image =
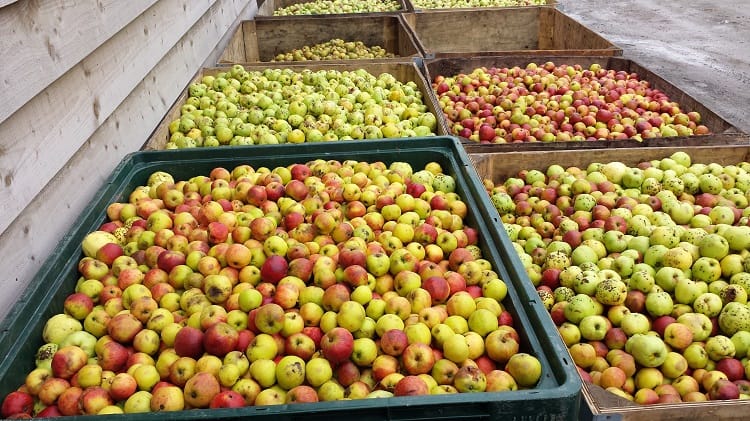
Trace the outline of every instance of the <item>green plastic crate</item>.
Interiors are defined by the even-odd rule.
[[[562,420],[577,419],[580,401],[581,381],[552,322],[531,285],[507,235],[502,231],[489,199],[469,158],[456,137],[440,136],[427,138],[305,144],[138,152],[128,155],[113,172],[74,226],[60,242],[54,254],[48,258],[5,320],[0,335],[0,397],[4,397],[23,383],[26,374],[34,368],[34,354],[42,342],[41,335],[46,319],[61,312],[65,298],[73,290],[78,278],[77,264],[82,255],[80,244],[86,234],[97,229],[106,219],[106,207],[110,202],[123,201],[136,186],[144,185],[149,175],[158,170],[170,172],[176,179],[185,179],[197,175],[207,175],[212,168],[220,166],[230,169],[240,164],[270,167],[319,159],[402,162],[422,167],[428,162],[437,161],[456,181],[456,190],[470,209],[465,222],[478,230],[482,252],[509,287],[504,304],[511,313],[522,340],[521,351],[535,355],[542,364],[542,377],[536,388],[511,392],[491,392],[387,398],[285,405],[138,414],[128,414],[122,419],[234,419],[249,418],[283,420],[326,420],[333,416],[364,420],[469,419],[515,419]]]

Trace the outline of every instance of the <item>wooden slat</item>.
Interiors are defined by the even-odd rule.
[[[723,165],[728,165],[750,160],[750,144],[747,136],[738,136],[738,140],[744,141],[745,145],[723,146],[702,146],[687,148],[683,147],[629,148],[586,150],[523,151],[513,152],[469,154],[480,177],[489,178],[495,181],[516,177],[519,171],[532,169],[545,170],[552,164],[560,164],[566,167],[575,166],[581,168],[585,168],[591,163],[597,162],[602,163],[617,161],[633,166],[641,162],[668,157],[674,152],[683,151],[689,153],[694,163],[710,163],[714,162]]]
[[[553,7],[545,6],[526,7],[424,10],[405,14],[406,19],[427,53],[439,57],[505,54],[604,55],[622,55],[621,49],[586,27]]]
[[[244,35],[245,31],[245,27],[248,22],[242,22],[234,32],[226,48],[222,53],[218,61],[220,63],[234,63],[246,61],[245,58],[245,39]]]
[[[0,87],[3,93],[3,99],[0,103],[0,123],[55,80],[69,70],[98,47],[154,4],[158,0],[102,0],[95,6],[89,2],[71,2],[22,0],[0,9],[0,26],[3,30],[0,39],[0,57],[4,58],[0,69]]]
[[[34,98],[0,125],[0,146],[3,150],[0,156],[0,174],[4,182],[2,189],[5,199],[0,204],[0,231],[2,231],[65,164],[69,159],[134,88],[179,40],[187,29],[200,19],[217,0],[161,0]]]
[[[78,216],[114,168],[126,154],[139,148],[197,69],[218,59],[217,42],[239,16],[245,19],[251,18],[256,9],[254,0],[218,0],[195,24],[182,27],[181,32],[187,33],[163,57],[75,154],[49,184],[41,190],[34,200],[8,229],[0,235],[0,255],[5,256],[0,263],[0,270],[5,276],[0,277],[0,320],[4,318],[43,261],[54,251],[56,244],[75,223]],[[174,26],[164,26],[163,31],[174,30]]]
[[[221,63],[270,62],[276,55],[338,38],[348,41],[360,41],[369,46],[379,46],[401,58],[420,56],[420,49],[401,17],[396,15],[363,16],[355,15],[344,17],[339,15],[329,17],[317,16],[295,17],[276,17],[243,22],[242,31],[237,33],[222,56]]]
[[[273,12],[278,9],[284,8],[296,4],[312,2],[316,0],[264,0],[260,6],[257,15],[259,17],[264,17],[273,16]],[[397,11],[387,13],[396,13],[410,10],[407,5],[408,0],[397,0],[401,8]],[[339,15],[350,16],[353,14],[340,14]],[[374,14],[386,13],[385,12],[379,12]],[[326,16],[332,16],[331,14]]]
[[[747,420],[750,409],[750,400],[733,400],[701,402],[684,402],[673,404],[635,405],[631,403],[616,404],[617,400],[607,398],[604,394],[616,396],[594,385],[584,383],[582,394],[585,404],[588,404],[594,416],[599,416],[595,419],[614,419],[624,421],[658,420],[663,421],[689,421],[713,419],[735,421],[742,421]]]

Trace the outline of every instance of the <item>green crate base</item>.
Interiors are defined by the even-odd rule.
[[[498,229],[497,217],[487,220],[487,210],[493,208],[467,155],[455,137],[426,137],[428,138],[245,147],[229,147],[172,151],[146,151],[131,154],[117,167],[79,219],[79,223],[62,239],[53,255],[49,257],[4,321],[0,341],[0,396],[4,397],[23,383],[26,374],[34,368],[34,356],[42,341],[42,331],[47,318],[62,312],[64,298],[73,290],[78,278],[77,264],[81,257],[80,243],[86,234],[97,229],[106,219],[106,205],[116,201],[124,201],[136,186],[145,185],[149,175],[158,170],[170,172],[176,180],[207,174],[212,168],[220,166],[230,169],[240,164],[270,167],[319,159],[382,161],[387,164],[396,161],[408,162],[417,168],[435,160],[456,180],[456,190],[470,210],[465,222],[478,230],[481,248],[485,257],[509,287],[504,304],[511,313],[522,340],[521,350],[535,355],[542,362],[543,377],[534,389],[505,392],[492,392],[358,400],[229,409],[191,410],[169,413],[128,414],[121,418],[129,421],[144,419],[241,419],[249,418],[283,420],[330,420],[331,416],[372,420],[461,419],[509,419],[566,420],[578,418],[581,384],[573,362],[568,358],[564,346],[513,250],[509,238]]]

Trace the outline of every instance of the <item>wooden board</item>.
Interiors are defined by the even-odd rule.
[[[413,0],[406,0],[409,8],[413,11],[420,11],[441,10],[445,10],[468,11],[475,10],[479,9],[484,10],[503,9],[503,7],[491,7],[463,8],[441,9],[427,9],[417,6]],[[545,4],[549,6],[555,6],[557,2],[556,0],[546,0]],[[521,7],[537,7],[535,6],[518,6]]]
[[[402,82],[415,81],[423,95],[422,100],[431,112],[438,116],[438,106],[431,88],[413,61],[403,61],[399,62],[390,60],[388,61],[374,61],[363,63],[351,63],[347,62],[329,63],[323,61],[299,63],[277,63],[264,64],[260,63],[244,64],[247,69],[261,70],[267,68],[288,68],[300,71],[304,69],[317,70],[329,69],[342,71],[349,70],[364,69],[374,75],[387,72],[394,76],[398,80]],[[168,141],[170,136],[168,127],[170,122],[180,117],[180,109],[189,96],[186,88],[161,122],[143,149],[158,150],[163,149]],[[227,67],[205,68],[195,76],[192,81],[199,81],[204,75],[213,75],[227,70]],[[443,128],[438,124],[437,134],[444,135]]]
[[[667,421],[691,421],[713,419],[725,421],[742,421],[747,420],[750,409],[750,400],[737,400],[698,402],[685,402],[670,404],[656,404],[644,406],[634,404],[628,401],[624,402],[607,397],[606,395],[616,396],[592,384],[584,383],[582,390],[582,400],[591,408],[591,417],[587,417],[582,413],[580,419],[634,421],[652,420]],[[610,403],[617,402],[614,406],[600,404],[604,402]]]
[[[110,39],[26,104],[0,125],[0,144],[3,152],[0,156],[0,175],[4,179],[5,199],[0,204],[0,214],[5,217],[0,223],[1,232],[65,164],[72,156],[165,55],[172,48],[178,43],[186,30],[195,24],[218,0],[161,0]],[[182,31],[163,29],[180,27]]]
[[[505,55],[490,56],[459,57],[426,59],[424,63],[425,76],[430,83],[437,75],[455,75],[482,67],[508,67],[519,66],[523,67],[532,62],[540,64],[549,61],[559,64],[579,64],[586,68],[595,62],[607,69],[621,70],[638,74],[639,78],[649,82],[651,87],[661,90],[673,101],[677,102],[685,112],[696,111],[700,113],[704,125],[709,128],[712,134],[670,138],[646,139],[642,142],[631,141],[628,146],[643,146],[660,145],[666,143],[688,146],[696,144],[725,144],[732,139],[722,135],[737,135],[741,131],[697,100],[656,73],[631,60],[619,57],[601,56],[589,56]],[[536,144],[528,143],[494,144],[475,144],[464,139],[469,144],[482,148],[488,152],[495,150],[558,149],[597,147],[601,148],[618,147],[619,141],[573,142],[553,142]],[[441,112],[438,116],[439,123],[445,125],[444,130],[449,133],[447,120]]]
[[[554,7],[544,6],[452,10],[448,9],[424,10],[403,14],[429,57],[448,57],[472,55],[520,54],[622,56],[622,49]]]
[[[63,159],[64,167],[44,188],[32,191],[38,194],[30,204],[0,236],[0,255],[5,256],[0,265],[0,270],[5,276],[0,277],[0,321],[17,300],[46,257],[54,254],[56,244],[70,228],[106,178],[126,154],[139,149],[172,103],[188,83],[191,75],[207,63],[215,63],[228,38],[219,43],[226,32],[240,20],[251,18],[255,11],[255,2],[247,0],[218,0],[194,24],[180,29],[186,34],[168,50],[148,74],[133,89],[111,114],[69,159]]]
[[[294,4],[314,2],[316,0],[264,0],[259,6],[257,17],[260,18],[272,16],[274,11],[281,8],[287,7]],[[398,11],[390,12],[377,12],[361,14],[359,15],[376,15],[386,13],[398,13],[411,10],[406,2],[409,0],[397,0],[401,7]],[[337,14],[341,16],[350,16],[353,14]],[[334,14],[326,16],[336,16]]]
[[[276,55],[338,38],[347,41],[360,41],[369,46],[380,46],[388,52],[396,55],[398,59],[421,56],[421,50],[402,17],[397,15],[359,16],[355,14],[350,16],[316,16],[296,18],[278,17],[243,22],[222,56],[220,63],[271,62]]]
[[[618,161],[630,166],[634,166],[641,162],[668,157],[673,153],[679,151],[685,151],[690,155],[694,163],[717,163],[723,165],[735,164],[745,161],[750,161],[750,137],[743,135],[739,135],[735,138],[744,145],[708,146],[701,146],[686,148],[681,146],[669,147],[641,148],[625,148],[609,150],[562,150],[540,151],[518,151],[482,153],[467,151],[479,176],[483,179],[489,178],[494,181],[502,180],[517,176],[519,171],[532,169],[545,170],[552,164],[559,164],[567,167],[574,166],[585,169],[590,163],[598,162],[603,163]]]
[[[158,0],[134,0],[130,1],[112,0],[99,1],[96,8],[85,2],[73,2],[65,7],[60,7],[60,2],[21,0],[0,9],[0,26],[3,30],[0,39],[0,54],[3,58],[3,64],[0,68],[0,88],[3,92],[3,99],[0,103],[0,123],[7,118],[51,83],[73,67],[98,47],[154,4]]]

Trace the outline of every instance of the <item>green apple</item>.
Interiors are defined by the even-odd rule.
[[[625,346],[625,350],[633,356],[638,364],[645,367],[658,367],[662,365],[666,359],[669,351],[660,337],[642,334],[635,334],[628,339]]]

